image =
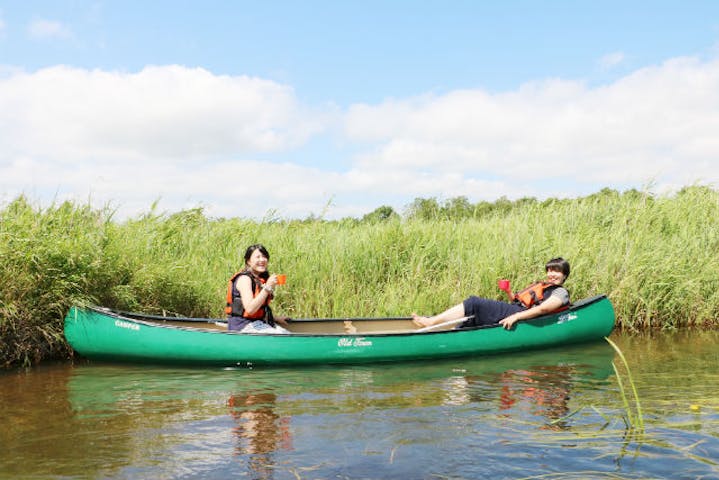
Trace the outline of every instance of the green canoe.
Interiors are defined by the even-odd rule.
[[[78,354],[91,359],[138,363],[229,366],[323,364],[347,364],[432,359],[495,354],[553,347],[597,340],[609,335],[614,327],[614,309],[606,296],[602,295],[576,302],[567,310],[516,324],[512,331],[497,327],[454,329],[451,325],[442,330],[419,332],[408,318],[382,319],[365,318],[299,319],[290,321],[289,328],[293,334],[250,334],[228,331],[222,322],[214,319],[198,319],[165,317],[113,311],[105,308],[71,308],[65,319],[65,335],[69,343]]]

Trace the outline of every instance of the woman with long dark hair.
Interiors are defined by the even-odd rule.
[[[228,282],[226,311],[228,318],[228,329],[240,331],[247,333],[291,333],[277,323],[286,324],[284,318],[275,318],[270,307],[270,303],[274,296],[274,291],[278,284],[278,276],[268,272],[269,252],[262,244],[254,244],[247,248],[244,257],[245,265],[244,269],[234,274]]]

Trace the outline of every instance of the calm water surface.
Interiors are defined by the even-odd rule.
[[[644,434],[627,424],[636,411],[628,379],[614,350],[606,343],[518,355],[410,364],[302,369],[195,369],[82,363],[44,366],[27,371],[0,373],[0,478],[154,478],[350,479],[615,478],[719,479],[719,332],[684,332],[638,336],[614,335],[631,368],[643,412]],[[632,407],[628,414],[612,362],[619,368],[620,377]]]

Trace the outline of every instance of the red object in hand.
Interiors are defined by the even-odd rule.
[[[510,284],[509,280],[505,279],[502,279],[498,280],[498,288],[501,290],[505,291],[509,291],[510,289]]]

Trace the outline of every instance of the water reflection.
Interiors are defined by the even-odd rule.
[[[606,343],[571,349],[482,358],[383,365],[290,369],[199,369],[91,364],[56,369],[50,390],[40,393],[44,380],[37,375],[22,387],[0,393],[0,407],[13,416],[12,436],[0,437],[6,447],[0,454],[2,472],[11,462],[18,477],[45,471],[39,465],[53,464],[55,472],[71,476],[130,478],[134,476],[162,477],[201,476],[211,472],[217,477],[250,473],[253,478],[272,478],[297,468],[313,469],[325,465],[316,476],[324,478],[345,474],[338,465],[349,463],[361,468],[386,452],[391,452],[391,463],[395,466],[405,459],[407,470],[432,467],[419,460],[426,445],[440,450],[446,442],[472,442],[478,433],[476,426],[500,428],[503,421],[559,430],[571,428],[563,421],[572,401],[579,402],[605,388],[614,353]],[[53,395],[52,407],[33,409],[33,394]],[[55,448],[44,440],[43,431],[52,432]],[[404,457],[396,453],[399,439]],[[67,443],[79,455],[68,454]],[[373,469],[367,476],[383,477]],[[454,461],[465,457],[458,453]]]
[[[277,396],[267,391],[232,395],[227,402],[230,412],[236,423],[236,427],[232,429],[237,441],[234,451],[235,455],[250,454],[248,468],[256,474],[256,478],[271,478],[275,461],[273,454],[278,451],[291,451],[292,447],[289,416],[281,416],[276,413]]]
[[[385,365],[283,369],[197,369],[99,364],[47,365],[30,371],[0,373],[0,477],[15,478],[377,478],[513,478],[548,476],[590,470],[603,478],[683,478],[719,478],[719,405],[715,391],[719,379],[719,331],[616,338],[630,365],[645,414],[648,433],[639,440],[626,437],[621,416],[623,406],[612,367],[614,352],[606,343],[518,355]]]
[[[573,379],[577,374],[581,375],[574,366],[548,366],[539,365],[526,369],[509,369],[500,373],[485,375],[471,375],[450,377],[442,383],[443,397],[442,405],[459,406],[475,403],[479,404],[486,403],[496,405],[500,418],[510,418],[520,416],[531,416],[542,417],[548,424],[545,428],[562,428],[563,424],[558,421],[568,415]]]
[[[599,381],[607,379],[612,372],[613,353],[603,345],[594,345],[572,354],[551,352],[508,358],[499,357],[496,363],[487,358],[489,364],[468,370],[467,374],[448,378],[443,384],[445,396],[444,404],[458,406],[472,403],[479,406],[486,405],[490,408],[496,408],[498,417],[506,419],[519,418],[545,424],[541,428],[555,430],[563,430],[568,428],[566,418],[570,412],[570,402],[576,382]]]
[[[545,417],[548,422],[543,428],[563,429],[567,428],[566,422],[560,421],[566,417],[570,410],[569,403],[573,377],[576,373],[572,366],[558,366],[554,367],[536,368],[532,370],[508,370],[501,375],[500,411],[504,412],[518,408],[524,409],[533,415]]]

